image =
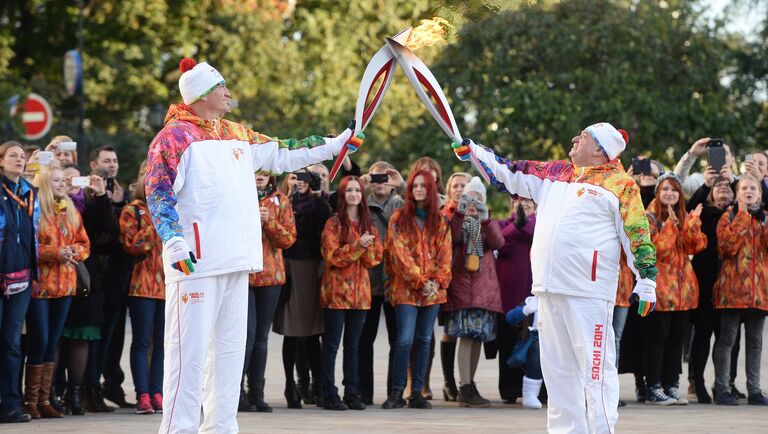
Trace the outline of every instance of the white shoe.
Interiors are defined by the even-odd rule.
[[[535,380],[527,377],[523,377],[523,388],[522,395],[523,393],[522,402],[523,408],[530,409],[541,409],[542,405],[538,398],[539,393],[543,382],[543,380]]]

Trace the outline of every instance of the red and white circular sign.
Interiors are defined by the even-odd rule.
[[[13,106],[10,113],[12,117],[16,115],[18,109],[21,111],[21,116],[24,129],[22,133],[23,138],[29,140],[36,140],[45,136],[49,131],[52,125],[53,117],[52,111],[48,102],[41,96],[35,93],[30,93],[24,105],[19,109],[18,105]]]

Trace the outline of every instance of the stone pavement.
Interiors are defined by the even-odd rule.
[[[439,355],[436,359],[431,378],[435,398],[433,410],[383,410],[377,405],[364,411],[331,412],[313,406],[298,410],[286,409],[283,395],[283,372],[281,360],[281,336],[272,334],[270,338],[266,393],[267,401],[276,409],[273,414],[255,413],[239,413],[238,420],[242,433],[294,432],[375,433],[445,432],[456,433],[543,433],[546,426],[546,411],[523,410],[519,405],[505,405],[500,401],[496,387],[497,375],[497,361],[481,359],[476,381],[481,394],[494,402],[489,409],[475,409],[459,408],[453,403],[443,402],[439,393],[442,382]],[[617,427],[618,433],[768,433],[768,407],[741,405],[737,407],[726,407],[693,403],[687,406],[655,407],[634,402],[634,383],[631,375],[621,375],[621,398],[630,402],[627,407],[620,409],[620,418]],[[160,415],[135,415],[132,410],[118,410],[111,414],[87,414],[81,417],[69,416],[59,420],[39,420],[17,425],[0,425],[0,433],[47,433],[96,433],[127,434],[156,432],[160,422]],[[382,318],[380,333],[375,350],[375,368],[377,385],[385,385],[387,352],[386,334]],[[125,390],[132,390],[128,358],[130,339],[127,335],[122,363],[127,379],[124,385]],[[745,392],[743,359],[743,349],[740,356],[737,383]],[[763,385],[768,371],[768,356],[764,356],[762,361]],[[383,387],[376,390],[375,402],[379,404],[385,399]],[[337,384],[341,384],[341,350],[337,362]],[[710,384],[713,380],[713,371],[710,363],[706,379]],[[764,341],[768,343],[768,327],[764,334]],[[688,385],[683,374],[681,384]],[[438,333],[442,333],[441,327],[435,327]]]

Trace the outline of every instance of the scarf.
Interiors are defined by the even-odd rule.
[[[466,247],[466,254],[481,257],[483,257],[483,235],[481,229],[481,224],[478,218],[471,216],[465,216],[462,223],[463,241]]]

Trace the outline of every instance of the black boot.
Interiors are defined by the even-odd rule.
[[[76,415],[85,415],[85,409],[82,404],[81,399],[81,390],[80,386],[70,385],[67,388],[66,396],[65,398],[66,404],[67,414]]]
[[[412,393],[408,401],[408,408],[421,409],[431,409],[432,407],[431,403],[419,392],[412,392]]]
[[[343,402],[341,400],[337,394],[333,396],[327,397],[323,400],[323,408],[327,410],[331,410],[342,411],[348,410],[348,406]]]
[[[362,400],[359,395],[346,395],[343,400],[349,409],[356,410],[366,410],[366,404]]]
[[[273,410],[271,406],[264,401],[264,391],[265,379],[254,379],[249,376],[249,387],[248,396],[250,403],[255,406],[257,412],[272,412]]]
[[[303,407],[302,404],[301,399],[298,393],[296,385],[292,379],[286,382],[284,394],[287,402],[287,407],[293,409],[300,409]]]
[[[86,411],[94,413],[105,413],[114,412],[115,408],[107,405],[104,401],[102,394],[101,385],[99,384],[92,386],[86,386],[84,389]]]
[[[255,405],[251,404],[247,398],[245,390],[241,384],[241,388],[238,408],[238,412],[255,412],[257,409]]]
[[[403,393],[401,389],[394,389],[394,387],[392,391],[386,400],[382,405],[382,409],[394,409],[403,408],[405,405],[405,401],[402,397]]]
[[[454,373],[454,366],[456,347],[456,342],[444,342],[440,341],[440,356],[444,379],[444,384],[442,389],[444,401],[456,401],[458,393]]]
[[[313,379],[311,383],[310,393],[313,397],[315,405],[318,407],[322,407],[323,403],[322,388],[318,380]]]
[[[303,378],[300,376],[296,385],[299,396],[304,403],[310,405],[315,403],[314,397],[310,390],[310,382],[309,378]]]
[[[61,413],[65,412],[64,404],[60,398],[60,397],[56,386],[54,382],[51,386],[50,396],[49,397],[50,405],[57,411]]]
[[[102,388],[102,393],[103,398],[112,402],[116,404],[120,408],[135,408],[136,403],[131,403],[126,401],[126,395],[122,387],[118,386],[108,386],[104,385]]]
[[[705,382],[703,378],[699,378],[694,380],[694,387],[698,402],[702,404],[712,404],[712,399],[708,393],[707,388]]]

